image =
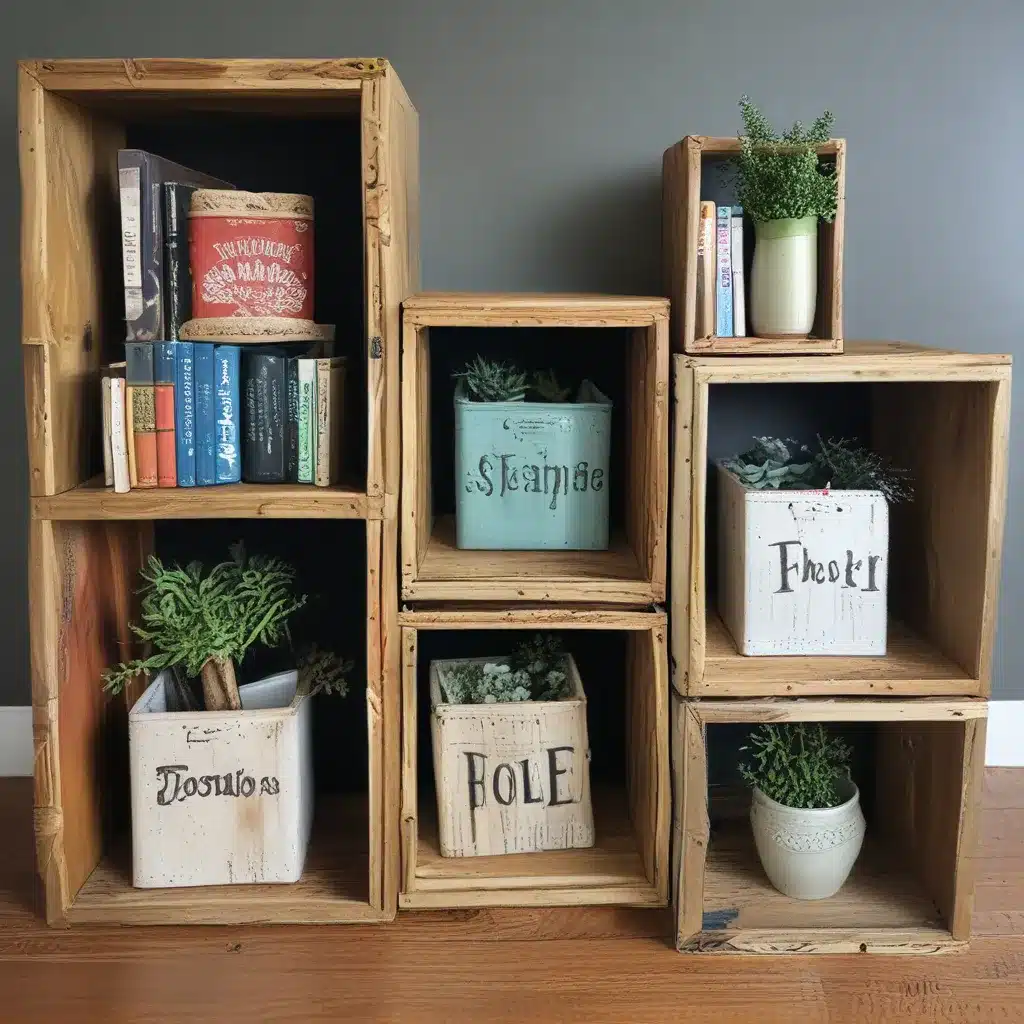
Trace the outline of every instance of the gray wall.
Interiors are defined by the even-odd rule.
[[[0,316],[8,337],[0,352],[0,480],[9,481],[0,536],[0,619],[6,671],[0,679],[0,704],[29,702],[26,617],[26,474],[18,318],[18,197],[14,60],[20,57],[127,56],[385,56],[393,62],[421,114],[424,284],[429,288],[582,290],[659,293],[659,197],[661,152],[686,133],[734,134],[738,126],[737,98],[747,91],[779,122],[812,118],[826,105],[837,113],[837,132],[849,140],[846,264],[846,337],[902,338],[971,350],[1021,353],[1024,326],[1021,104],[1024,97],[1024,5],[1018,0],[979,0],[970,6],[945,0],[706,0],[504,0],[296,0],[228,5],[216,19],[208,0],[0,0],[0,67],[7,68],[0,97]],[[1001,697],[1024,696],[1024,634],[1012,628],[1024,594],[1024,540],[1020,535],[1024,478],[1013,464],[995,686]],[[1024,403],[1017,394],[1012,439],[1020,441]]]

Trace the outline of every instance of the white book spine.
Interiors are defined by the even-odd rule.
[[[716,249],[717,253],[716,270],[716,318],[717,322],[716,333],[717,337],[733,337],[733,331],[731,241],[731,207],[720,205],[717,209]]]
[[[113,477],[113,485],[116,493],[127,493],[130,489],[127,442],[125,403],[125,378],[111,378],[110,383],[110,394],[111,446]]]
[[[746,334],[745,306],[744,250],[743,245],[743,207],[735,206],[732,211],[731,224],[731,258],[733,289],[733,316],[734,336],[743,338]]]
[[[102,394],[102,416],[103,450],[104,482],[107,487],[113,486],[114,481],[113,474],[111,431],[111,378],[103,377],[101,382]]]

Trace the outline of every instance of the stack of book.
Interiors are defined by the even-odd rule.
[[[102,384],[105,483],[119,493],[135,488],[208,486],[243,481],[255,483],[307,483],[326,487],[338,482],[342,451],[346,359],[314,352],[295,356],[284,349],[186,342],[131,342],[126,345],[126,361],[105,368]]]
[[[701,202],[697,252],[697,337],[744,337],[746,333],[743,226],[743,209],[739,206],[717,206],[713,201]]]

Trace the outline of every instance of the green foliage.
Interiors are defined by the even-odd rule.
[[[798,120],[789,131],[779,137],[763,113],[745,96],[740,101],[744,130],[740,137],[741,151],[734,161],[738,179],[737,197],[746,214],[758,222],[815,216],[830,222],[835,216],[838,198],[838,185],[834,164],[819,161],[816,148],[829,140],[834,120],[833,114],[826,110],[806,131]]]
[[[538,634],[518,645],[512,656],[485,663],[467,662],[457,664],[441,671],[440,678],[442,693],[447,702],[454,704],[506,703],[535,700],[546,701],[562,699],[569,693],[568,676],[564,666],[565,655],[558,637],[550,634]]]
[[[471,400],[483,402],[499,402],[521,400],[525,395],[528,385],[527,375],[516,367],[502,362],[487,360],[478,354],[462,371],[454,374],[454,378],[464,380]]]
[[[352,660],[342,658],[330,651],[321,650],[314,644],[302,654],[298,661],[298,681],[297,692],[313,696],[321,692],[327,695],[347,696],[349,689],[348,675],[353,670],[354,664]]]
[[[740,773],[746,782],[780,804],[796,808],[826,808],[836,806],[843,801],[837,790],[837,782],[850,777],[851,748],[840,738],[829,734],[822,724],[797,722],[778,724],[765,723],[753,730],[749,738],[749,745],[740,749],[750,753],[752,759],[739,765]]]
[[[825,440],[818,435],[819,452],[813,454],[809,447],[794,440],[769,437],[756,437],[752,448],[723,462],[724,467],[735,475],[745,485],[755,489],[801,489],[878,490],[890,504],[913,500],[913,492],[907,471],[892,466],[890,460],[847,439]]]
[[[149,657],[122,664],[104,673],[105,689],[117,693],[139,672],[147,674],[180,664],[189,677],[196,677],[209,658],[239,662],[255,642],[273,648],[288,638],[287,627],[289,616],[306,602],[306,596],[293,596],[294,568],[277,558],[247,555],[241,543],[231,547],[231,559],[218,564],[206,573],[199,562],[193,562],[183,569],[179,565],[167,566],[153,555],[142,570],[142,625],[132,624],[132,632],[155,648]]]
[[[570,401],[571,389],[561,387],[553,370],[535,372],[533,380],[532,389],[542,401],[554,403],[564,403]]]

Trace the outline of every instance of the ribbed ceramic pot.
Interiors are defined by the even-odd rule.
[[[845,882],[860,852],[866,828],[865,819],[859,803],[859,790],[851,780],[845,780],[839,784],[839,795],[846,797],[843,803],[832,808],[810,809],[787,807],[771,799],[754,787],[750,818],[756,847],[763,867],[771,883],[785,895],[806,900],[824,899],[835,894]]]
[[[817,216],[760,222],[755,221],[755,245],[751,270],[750,297],[751,323],[756,336],[767,338],[807,337],[813,327],[817,293]]]

